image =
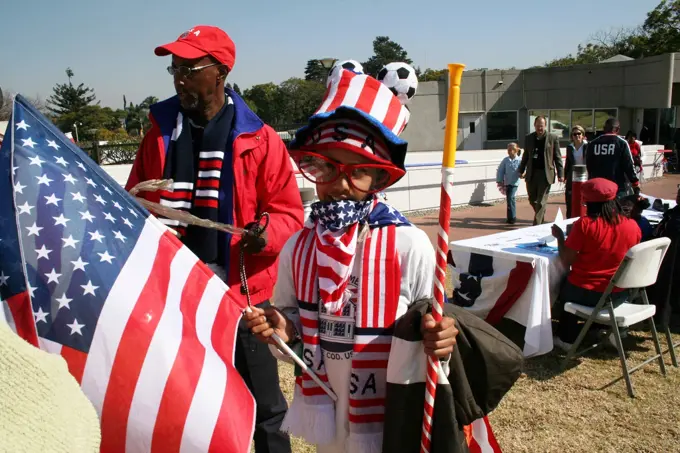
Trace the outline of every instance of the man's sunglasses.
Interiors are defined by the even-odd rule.
[[[167,67],[168,73],[173,76],[179,76],[184,78],[188,78],[194,73],[209,67],[217,66],[221,66],[221,63],[213,63],[206,65],[197,67],[177,66],[172,65]]]
[[[573,131],[572,136],[581,136],[584,135],[580,132],[574,132]]]
[[[387,164],[369,163],[363,164],[343,164],[316,153],[305,151],[292,151],[291,155],[303,176],[312,183],[320,185],[332,184],[343,175],[348,182],[354,189],[367,194],[372,194],[380,192],[390,186],[405,174],[403,170]]]

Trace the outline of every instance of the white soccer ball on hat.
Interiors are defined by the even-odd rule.
[[[417,89],[418,81],[415,69],[407,63],[401,62],[394,62],[386,65],[380,70],[376,78],[382,83],[390,89],[404,106],[415,96]]]
[[[336,73],[342,69],[348,70],[356,74],[363,74],[363,67],[358,61],[354,60],[344,60],[336,62],[329,72],[329,76],[327,81],[327,85],[333,77],[335,72]]]

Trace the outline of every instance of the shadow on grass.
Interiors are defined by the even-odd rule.
[[[604,332],[589,334],[578,350],[585,350],[588,346],[598,343],[597,347],[589,350],[565,363],[566,352],[558,348],[554,348],[550,353],[535,357],[525,359],[523,372],[531,379],[539,381],[547,381],[572,369],[576,368],[584,361],[600,362],[599,366],[618,366],[619,360],[617,349],[606,344]],[[649,356],[654,354],[653,345],[650,350],[651,332],[640,325],[640,328],[631,330],[629,335],[623,338],[623,344],[626,355],[630,361],[630,354],[641,354]],[[498,330],[521,348],[524,347],[525,328],[516,322],[504,318],[499,325],[495,326]],[[553,331],[556,332],[557,323],[553,323]],[[634,366],[638,363],[634,361],[629,363],[629,366]],[[664,339],[660,334],[659,338],[663,346]]]

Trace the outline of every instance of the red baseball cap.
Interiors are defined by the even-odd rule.
[[[219,28],[211,26],[202,25],[198,25],[181,34],[176,41],[160,46],[155,49],[156,56],[166,56],[171,54],[186,59],[195,59],[210,55],[220,62],[228,67],[231,72],[235,61],[235,46],[228,34]]]
[[[610,180],[603,178],[594,178],[582,184],[582,189],[583,200],[586,202],[606,202],[615,199],[618,191],[618,185]]]

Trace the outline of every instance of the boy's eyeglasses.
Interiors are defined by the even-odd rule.
[[[366,163],[358,164],[343,164],[332,160],[324,156],[315,153],[303,151],[293,151],[291,154],[301,173],[308,180],[319,185],[333,184],[342,174],[348,182],[354,189],[367,194],[375,194],[385,189],[398,180],[406,172],[391,165]]]

